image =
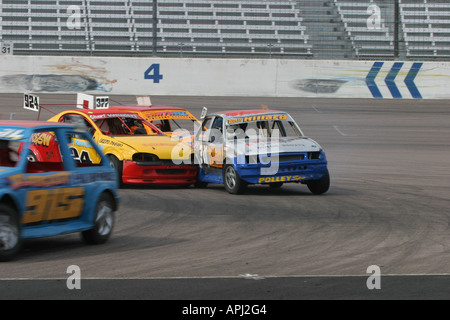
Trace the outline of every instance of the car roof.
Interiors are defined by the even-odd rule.
[[[43,121],[29,120],[0,120],[0,126],[16,127],[31,128],[59,128],[63,127],[65,128],[69,127],[73,127],[73,125],[65,123],[59,123]]]
[[[111,109],[122,109],[126,110],[127,109],[137,111],[144,111],[163,110],[186,110],[186,109],[178,107],[170,106],[166,106],[146,105],[116,105],[108,107]]]
[[[65,114],[75,113],[77,112],[85,114],[85,115],[93,121],[98,120],[94,117],[92,116],[107,114],[117,115],[119,116],[128,115],[131,117],[129,118],[134,118],[139,119],[143,121],[152,128],[152,130],[156,132],[158,134],[165,134],[152,124],[150,123],[139,115],[134,112],[120,110],[100,109],[74,109],[72,110],[68,110],[61,112],[63,113],[58,114],[58,116]]]
[[[64,113],[75,112],[80,112],[88,115],[91,114],[99,115],[104,114],[118,114],[118,111],[116,110],[104,109],[76,109],[72,110],[68,110],[64,111]],[[120,111],[120,114],[127,114],[134,115],[134,112]]]
[[[273,113],[285,113],[287,112],[276,110],[254,109],[256,110],[234,110],[215,112],[208,115],[224,115],[228,117],[240,116],[256,114]]]

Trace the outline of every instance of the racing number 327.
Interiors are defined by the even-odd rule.
[[[148,79],[153,80],[153,83],[158,83],[163,79],[163,75],[160,72],[160,64],[152,64],[144,73],[144,79]]]
[[[84,196],[84,189],[81,187],[71,187],[67,188],[40,189],[28,191],[25,207],[25,211],[22,218],[22,222],[23,224],[54,220],[74,218],[80,216],[83,210]]]

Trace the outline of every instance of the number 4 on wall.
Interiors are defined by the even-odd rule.
[[[144,75],[144,79],[149,79],[153,80],[153,83],[159,83],[162,78],[163,80],[163,76],[160,73],[160,64],[153,64],[145,71]]]

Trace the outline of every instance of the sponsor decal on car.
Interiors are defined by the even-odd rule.
[[[2,129],[4,130],[0,130],[0,138],[4,139],[15,140],[20,140],[24,138],[24,134],[23,136],[24,130],[22,129]]]
[[[231,118],[228,120],[228,124],[232,124],[237,123],[254,121],[273,120],[287,120],[287,115],[285,114],[282,114],[278,115],[266,115],[250,116],[235,118]]]
[[[32,187],[50,187],[54,186],[65,185],[69,183],[70,179],[70,172],[59,172],[55,173],[46,175],[40,175],[20,174],[9,176],[8,179],[10,181],[12,189],[16,189]]]

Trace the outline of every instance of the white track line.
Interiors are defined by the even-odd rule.
[[[344,133],[340,130],[339,130],[338,126],[334,125],[336,126],[333,126],[333,127],[337,132],[343,136],[353,136],[355,135],[351,135]]]
[[[196,276],[188,277],[190,276],[170,277],[126,277],[120,278],[98,277],[81,277],[81,280],[173,280],[218,279],[244,279],[261,280],[265,279],[288,278],[325,278],[366,277],[371,276],[370,272],[366,274],[358,274],[336,275],[277,275],[263,275],[251,274],[252,278],[243,274],[236,276]],[[426,276],[450,276],[450,273],[438,273],[398,274],[385,274],[381,273],[379,277],[400,277],[409,276],[413,277]],[[0,281],[23,280],[67,280],[67,278],[0,278]]]
[[[312,107],[317,113],[323,113],[317,109],[313,104]]]

